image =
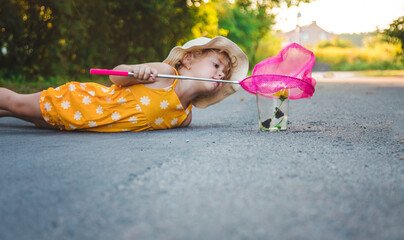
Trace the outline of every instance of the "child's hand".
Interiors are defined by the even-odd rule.
[[[145,64],[140,64],[132,66],[129,72],[133,72],[133,77],[143,83],[151,83],[156,81],[157,75],[158,73],[156,69],[154,68],[152,68]]]

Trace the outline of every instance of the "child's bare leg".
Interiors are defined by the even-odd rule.
[[[4,110],[9,112],[14,116],[18,116],[31,118],[36,119],[43,119],[40,108],[39,100],[41,92],[36,93],[32,94],[19,94],[12,91],[4,88],[0,88],[0,110]]]
[[[37,127],[50,128],[58,128],[48,123],[43,119],[40,107],[39,101],[41,92],[36,93],[32,94],[19,94],[12,91],[4,88],[0,88],[0,117],[7,116],[18,118],[35,124]]]
[[[0,88],[0,117],[4,116],[8,116],[17,118],[33,123],[38,127],[53,128],[55,127],[48,123],[43,119],[39,102],[41,92],[36,93],[32,94],[19,94],[12,91],[4,88]]]

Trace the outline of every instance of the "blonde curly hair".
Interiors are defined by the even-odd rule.
[[[203,56],[209,53],[223,54],[227,58],[228,62],[226,68],[227,66],[228,71],[226,74],[225,79],[227,79],[231,78],[232,71],[237,65],[237,60],[235,57],[231,58],[229,54],[225,51],[220,49],[211,48],[208,48],[204,49],[199,49],[192,51],[186,53],[186,54],[190,53],[194,56],[192,57],[198,58]],[[183,64],[181,60],[180,60],[175,64],[174,68],[178,71],[178,70],[183,67]]]

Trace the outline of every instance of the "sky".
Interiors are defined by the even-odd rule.
[[[295,28],[298,20],[297,16],[300,11],[299,25],[302,26],[310,24],[315,20],[318,26],[329,32],[337,34],[348,33],[373,32],[379,27],[379,29],[385,29],[397,18],[404,15],[404,0],[316,0],[310,3],[302,4],[297,7],[292,7],[288,9],[286,6],[276,10],[277,14],[277,24],[274,29],[285,31],[290,31]]]

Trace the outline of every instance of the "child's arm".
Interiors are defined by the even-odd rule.
[[[156,81],[157,75],[158,73],[163,74],[174,74],[174,71],[170,65],[163,63],[157,62],[153,62],[155,63],[151,63],[132,65],[126,65],[124,64],[116,66],[113,70],[125,71],[134,73],[134,76],[118,76],[110,75],[110,81],[119,86],[127,86],[141,83],[143,84],[152,83]]]
[[[192,110],[188,115],[186,119],[184,120],[180,126],[181,127],[188,127],[190,124],[192,120]]]

